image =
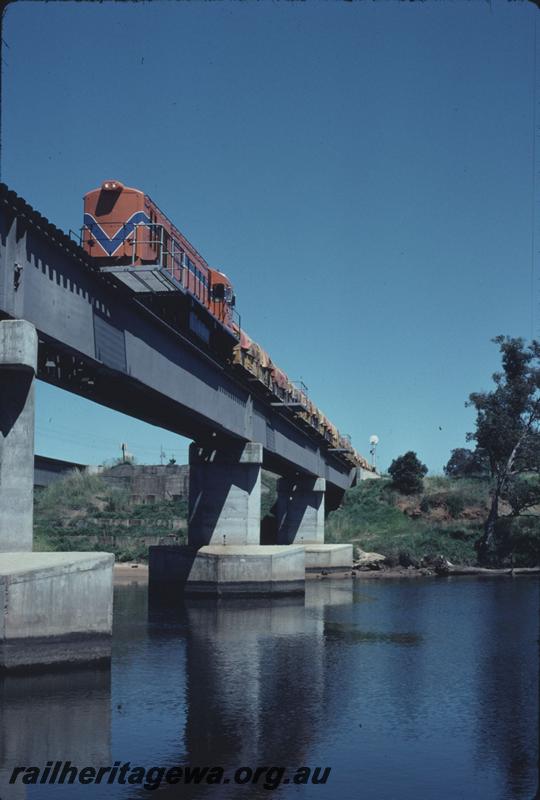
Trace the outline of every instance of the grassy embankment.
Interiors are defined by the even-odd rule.
[[[114,553],[119,561],[146,559],[148,544],[157,543],[162,537],[177,536],[180,543],[185,543],[186,535],[187,505],[185,501],[160,501],[150,504],[133,505],[127,492],[109,486],[100,476],[76,472],[35,494],[34,517],[34,550],[81,551],[101,550]]]
[[[99,475],[89,475],[76,471],[65,478],[36,493],[34,509],[34,549],[40,551],[102,551],[113,552],[119,561],[146,560],[149,544],[158,544],[160,539],[177,540],[179,544],[186,544],[187,518],[187,501],[158,501],[151,504],[132,505],[129,493],[109,486]],[[275,498],[275,477],[263,473],[262,500],[262,516],[268,515]]]
[[[475,543],[481,535],[489,500],[489,484],[485,481],[433,477],[424,479],[424,489],[420,495],[404,496],[392,489],[390,481],[385,479],[364,482],[347,493],[341,508],[329,514],[326,523],[326,542],[352,542],[364,551],[374,551],[387,556],[390,564],[399,562],[404,565],[440,555],[457,564],[475,564],[476,558]],[[187,502],[161,501],[145,505],[132,505],[128,493],[109,487],[101,477],[76,473],[36,494],[35,507],[34,548],[38,550],[103,550],[115,553],[118,560],[146,560],[149,545],[174,535],[179,543],[186,543]],[[531,566],[540,562],[540,508],[536,513],[512,523],[511,549],[516,566]],[[271,510],[275,500],[275,477],[263,472],[262,493],[263,541],[272,542],[275,524]],[[501,513],[508,513],[502,504]]]
[[[487,512],[488,496],[488,483],[476,480],[454,480],[442,477],[424,479],[424,490],[421,495],[405,496],[392,489],[390,481],[385,479],[366,481],[349,491],[341,508],[329,514],[326,525],[326,542],[352,542],[365,551],[385,554],[391,563],[400,561],[405,566],[420,559],[443,555],[454,563],[473,564],[476,559],[474,544],[482,532],[482,524]]]
[[[347,493],[342,507],[329,515],[326,524],[326,542],[352,542],[365,551],[374,551],[387,556],[389,563],[409,564],[441,555],[456,564],[475,564],[477,559],[474,543],[481,537],[489,506],[489,481],[476,479],[455,479],[439,476],[424,479],[422,494],[405,497],[393,489],[390,480],[384,479],[364,482]],[[534,566],[540,563],[540,507],[533,510],[518,519],[509,517],[510,508],[502,501],[500,508],[499,536],[503,544],[503,560],[516,566]]]

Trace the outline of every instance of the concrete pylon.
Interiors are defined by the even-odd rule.
[[[35,327],[25,320],[8,320],[0,323],[0,552],[23,552],[32,550],[33,536],[34,429],[34,379],[37,366],[37,353],[38,341]]]
[[[100,552],[33,553],[34,410],[34,381],[37,365],[37,334],[33,325],[23,320],[0,321],[0,671],[63,663],[110,660],[111,646],[114,555]]]
[[[209,545],[260,545],[261,484],[262,444],[249,442],[218,450],[199,446],[195,443],[191,444],[189,451],[190,479],[188,529],[188,544],[194,548]]]
[[[302,545],[305,555],[305,572],[346,572],[351,570],[353,559],[353,545],[348,543],[324,544],[325,479],[312,477],[293,480],[283,479],[278,480],[277,516],[278,532],[277,540],[279,545]]]
[[[220,596],[246,596],[305,593],[305,555],[303,546],[260,546],[260,536],[262,444],[247,442],[216,449],[201,447],[194,443],[190,448],[190,484],[187,546],[156,545],[149,548],[149,583],[150,597],[156,599],[181,593]]]
[[[283,478],[278,481],[277,515],[278,527],[277,544],[324,544],[324,502],[326,482],[324,478],[307,478],[292,480]]]

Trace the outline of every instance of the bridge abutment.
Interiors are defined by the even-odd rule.
[[[33,553],[33,491],[35,414],[34,403],[34,381],[37,364],[37,334],[34,326],[23,320],[0,321],[0,670],[63,663],[110,659],[112,623],[112,582],[114,555],[106,553]]]

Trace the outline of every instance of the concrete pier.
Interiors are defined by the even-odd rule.
[[[110,657],[112,621],[112,570],[115,556],[105,553],[16,553],[0,555],[0,669],[12,669],[35,664],[44,665],[106,659]]]
[[[324,510],[325,478],[299,478],[293,481],[286,479],[278,480],[277,517],[278,530],[277,537],[278,544],[324,544]]]
[[[33,538],[34,420],[34,376],[37,363],[37,334],[35,328],[29,323],[20,319],[0,322],[0,552],[31,551]]]
[[[226,450],[213,450],[192,444],[190,448],[190,483],[188,529],[188,546],[156,546],[149,549],[149,578],[151,591],[163,590],[174,593],[221,595],[271,595],[303,592],[305,588],[305,554],[303,548],[276,545],[263,547],[260,543],[261,485],[262,444],[251,442],[232,446]]]
[[[0,321],[0,671],[14,669],[108,659],[111,653],[113,574],[114,555],[105,553],[83,553],[31,552],[33,539],[34,395],[33,383],[37,365],[37,334],[35,328],[25,320]]]
[[[149,547],[149,580],[151,593],[161,590],[174,596],[183,593],[222,596],[295,594],[305,592],[305,548],[292,546],[232,545],[211,545],[198,548],[162,545]]]
[[[278,482],[277,514],[278,534],[278,543],[284,545],[288,544],[303,545],[305,553],[305,568],[307,572],[343,572],[351,569],[353,561],[353,548],[351,544],[324,544],[324,529],[325,511],[324,507],[325,483],[324,478],[299,478],[293,481],[281,478]]]
[[[188,529],[188,544],[194,548],[209,545],[258,545],[260,541],[261,473],[263,449],[261,444],[251,442],[230,447],[226,450],[212,450],[192,444],[189,451],[190,478]]]
[[[342,543],[344,544],[307,544],[304,546],[305,554],[305,564],[306,572],[345,572],[352,569],[353,557],[353,544]]]

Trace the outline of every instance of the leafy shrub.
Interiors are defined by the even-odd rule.
[[[420,503],[420,510],[424,513],[429,513],[429,512],[432,507],[432,501],[430,496],[426,495],[422,497],[422,499]]]
[[[428,471],[426,466],[419,461],[416,454],[412,450],[394,460],[390,466],[389,473],[392,478],[392,484],[400,493],[408,495],[417,493],[421,491],[423,486],[423,478]]]
[[[406,568],[410,566],[416,567],[420,566],[418,560],[408,551],[400,551],[398,554],[398,559],[399,565]]]
[[[511,563],[515,566],[540,566],[540,517],[529,516],[517,517],[506,516],[498,519],[496,527],[496,544],[499,557],[502,563],[507,565]]]
[[[435,508],[445,508],[453,519],[458,518],[463,512],[467,503],[463,492],[448,490],[424,495],[420,503],[420,510],[426,514],[431,510]]]
[[[457,518],[464,510],[465,506],[463,497],[461,495],[454,493],[449,493],[446,499],[446,506],[450,514],[453,518]]]
[[[130,547],[125,547],[117,551],[116,556],[117,561],[121,562],[136,561],[146,561],[148,557],[148,547],[141,543],[135,543]]]

